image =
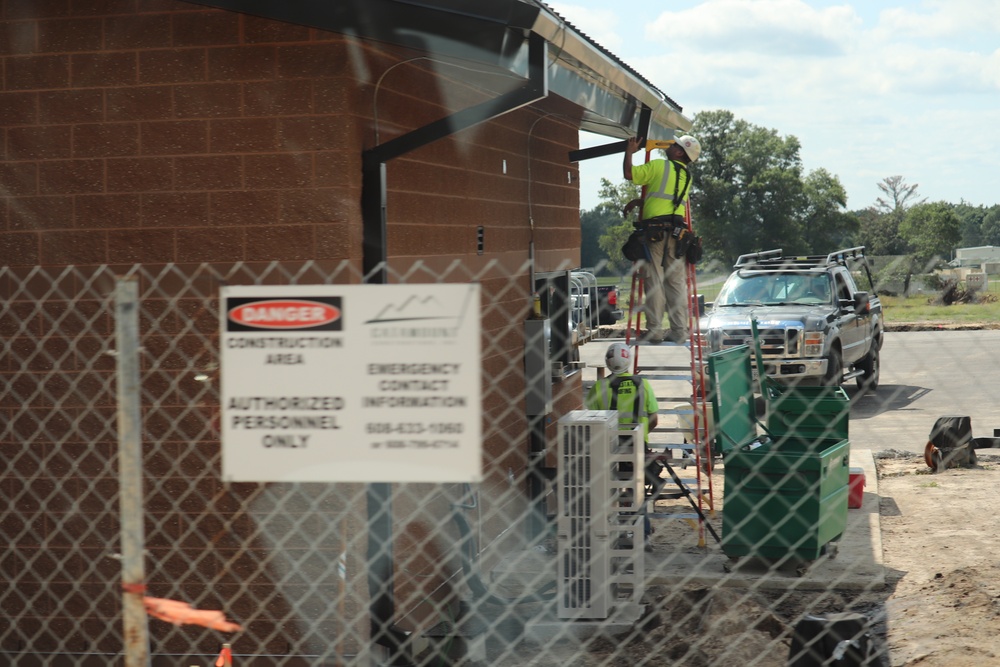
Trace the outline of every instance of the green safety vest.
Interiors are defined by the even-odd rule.
[[[619,414],[619,424],[626,425],[642,424],[646,440],[648,441],[649,429],[649,415],[656,412],[658,408],[655,396],[647,381],[628,375],[619,375],[610,379],[597,382],[589,391],[585,404],[589,409],[602,410],[617,410]]]
[[[643,204],[642,215],[643,219],[666,215],[682,215],[691,180],[689,171],[681,162],[659,159],[632,167],[633,182],[647,188]]]

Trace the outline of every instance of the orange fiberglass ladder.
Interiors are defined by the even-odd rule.
[[[652,457],[664,457],[678,490],[667,490],[666,484],[651,492],[649,517],[683,519],[697,522],[700,547],[705,545],[705,503],[714,516],[714,502],[712,472],[714,459],[711,446],[709,397],[706,393],[707,360],[703,354],[700,326],[700,303],[697,287],[695,265],[685,263],[687,288],[690,361],[688,365],[639,365],[639,338],[643,308],[643,278],[637,263],[632,266],[626,337],[626,344],[635,347],[633,372],[652,381],[667,381],[671,387],[682,381],[690,382],[690,394],[656,396],[661,406],[666,402],[686,402],[690,407],[661,407],[658,414],[676,419],[690,418],[690,426],[657,426],[651,433],[667,434],[668,443],[651,442]],[[695,507],[696,513],[655,513],[655,500],[660,499],[674,499],[687,497]],[[694,460],[696,472],[694,479],[679,478],[672,470],[672,459],[668,458],[674,450]],[[649,162],[652,150],[666,148],[672,141],[647,141],[645,160]],[[690,433],[694,442],[669,442],[682,433]],[[685,221],[689,231],[693,231],[689,202],[685,207]],[[669,346],[680,348],[680,344],[663,343]],[[645,200],[646,190],[644,186],[641,194]],[[718,538],[712,528],[708,526],[714,537]]]

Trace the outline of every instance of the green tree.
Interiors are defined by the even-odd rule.
[[[899,234],[898,228],[899,224],[895,217],[879,211],[874,205],[856,213],[859,220],[859,230],[855,238],[854,244],[865,246],[867,255],[901,255],[906,254],[907,250],[906,242]]]
[[[950,259],[955,248],[961,239],[961,221],[951,205],[945,202],[919,204],[910,208],[900,226],[900,234],[906,239],[912,250],[912,254],[918,265],[929,266],[937,261]]]
[[[693,166],[694,182],[692,196],[693,216],[697,232],[702,236],[709,255],[730,263],[742,253],[781,246],[787,253],[808,250],[803,235],[803,213],[806,207],[798,140],[795,136],[782,137],[774,130],[753,125],[724,110],[696,113],[692,133],[699,138],[703,150],[700,158]]]
[[[623,181],[616,185],[607,179],[602,178],[599,193],[601,201],[597,208],[601,210],[603,215],[617,222],[617,224],[609,224],[599,239],[599,246],[604,252],[608,260],[608,268],[613,272],[621,274],[627,270],[631,263],[622,256],[621,249],[634,227],[631,219],[627,220],[622,217],[622,211],[627,203],[640,196],[640,188],[631,182]]]
[[[606,252],[600,246],[600,238],[606,233],[607,229],[620,223],[620,215],[616,215],[607,207],[599,205],[593,209],[581,211],[581,266],[594,269],[596,274],[600,275],[607,273],[608,259]]]
[[[821,252],[827,249],[841,248],[850,245],[852,238],[857,234],[860,224],[857,215],[846,211],[846,191],[838,178],[824,169],[818,169],[809,173],[803,184],[806,205],[803,214],[803,239],[811,252]]]
[[[982,236],[982,224],[988,211],[984,206],[974,206],[967,203],[964,200],[953,207],[961,222],[961,231],[962,237],[960,243],[961,247],[967,247],[983,245]]]
[[[1000,246],[1000,205],[995,205],[984,215],[980,229],[979,243],[970,245],[987,245]]]

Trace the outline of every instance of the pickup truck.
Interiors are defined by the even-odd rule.
[[[744,344],[754,345],[750,320],[756,320],[764,368],[755,370],[782,384],[819,384],[833,387],[853,378],[861,390],[874,390],[878,388],[880,367],[879,357],[883,339],[882,306],[875,290],[862,245],[818,256],[785,256],[777,249],[740,256],[717,298],[700,322],[702,342],[710,350],[714,351]],[[872,289],[863,292],[856,286],[853,268],[862,268]]]
[[[604,325],[613,325],[624,316],[618,304],[618,288],[614,285],[597,285],[596,278],[593,274],[580,270],[576,270],[571,273],[571,289],[574,309],[573,320],[574,324],[584,320],[589,326]],[[595,321],[592,314],[596,312],[597,316]]]
[[[597,286],[598,308],[598,317],[600,325],[613,325],[623,318],[623,312],[618,304],[619,294],[617,286],[611,285]]]

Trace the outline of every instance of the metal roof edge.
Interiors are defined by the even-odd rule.
[[[557,61],[562,55],[561,66],[570,69],[575,67],[569,59],[577,62],[586,69],[591,78],[595,77],[607,87],[626,97],[631,97],[652,110],[650,139],[671,139],[676,130],[689,131],[693,122],[682,114],[681,107],[622,61],[582,33],[542,2],[536,2],[542,11],[538,13],[532,31],[545,39],[550,44]],[[620,136],[610,131],[596,133],[610,136]]]

